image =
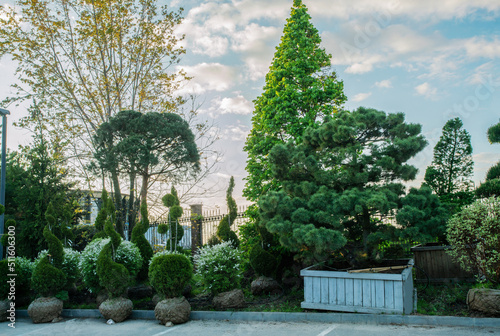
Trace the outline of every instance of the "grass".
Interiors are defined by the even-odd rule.
[[[477,285],[470,283],[450,283],[448,284],[430,284],[425,288],[427,286],[420,284],[416,284],[415,287],[417,290],[417,313],[424,315],[451,316],[470,316],[470,312],[467,307],[466,299],[469,289],[473,288]]]

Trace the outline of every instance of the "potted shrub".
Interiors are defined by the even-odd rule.
[[[31,303],[28,308],[28,313],[34,323],[40,323],[56,321],[59,319],[63,308],[63,302],[54,296],[64,288],[67,282],[67,278],[62,268],[64,257],[64,251],[61,241],[52,233],[47,225],[44,229],[43,233],[44,237],[48,244],[48,254],[40,259],[33,272],[31,282],[31,288],[40,296]]]
[[[104,318],[107,320],[111,319],[115,322],[122,322],[132,314],[133,304],[131,300],[124,297],[131,281],[130,273],[124,265],[116,262],[116,252],[121,242],[121,236],[116,232],[109,217],[105,223],[104,227],[106,234],[110,237],[110,241],[106,244],[98,256],[96,269],[99,279],[100,285],[106,289],[109,298],[100,304],[99,309]]]
[[[500,200],[494,197],[477,200],[471,205],[462,209],[462,211],[452,217],[448,222],[447,237],[452,247],[448,252],[456,262],[467,271],[473,273],[480,282],[488,283],[487,287],[500,286]],[[469,291],[467,301],[470,309],[483,311],[492,314],[500,314],[500,290],[488,288],[476,288]]]
[[[160,323],[165,325],[169,323],[178,324],[188,322],[191,309],[188,301],[182,295],[183,290],[192,279],[193,273],[192,265],[188,257],[176,252],[166,251],[154,254],[149,267],[149,278],[151,285],[155,288],[161,299],[156,305],[155,310],[155,317]]]
[[[241,254],[239,250],[233,247],[233,244],[230,240],[213,246],[207,246],[200,248],[194,258],[196,269],[196,274],[200,277],[202,286],[213,296],[213,304],[217,309],[239,308],[245,305],[244,294],[240,288],[241,268]]]

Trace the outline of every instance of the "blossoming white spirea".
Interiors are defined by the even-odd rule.
[[[152,258],[150,259],[149,264],[150,266],[154,259],[155,259],[160,256],[165,255],[178,254],[182,254],[181,252],[175,251],[164,250],[159,252],[158,252],[154,254]]]
[[[206,289],[214,294],[234,289],[239,287],[239,280],[241,277],[241,253],[238,249],[234,248],[231,242],[224,242],[213,246],[207,246],[200,248],[194,257],[194,261],[196,266],[196,274],[202,279],[201,283]]]
[[[99,238],[89,243],[82,252],[79,265],[83,280],[89,291],[93,292],[99,289],[99,281],[96,269],[97,269],[97,261],[99,254],[107,243],[109,242],[109,238],[103,239]],[[132,242],[122,240],[116,252],[116,257],[115,261],[124,265],[127,269],[133,278],[141,268],[143,262],[138,247]]]

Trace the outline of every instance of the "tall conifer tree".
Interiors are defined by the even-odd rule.
[[[468,181],[473,174],[473,165],[471,139],[470,135],[463,127],[462,121],[457,117],[448,121],[444,126],[442,135],[434,148],[434,156],[432,164],[427,169],[425,175],[425,182],[440,196],[453,193],[460,190],[464,183]]]
[[[334,114],[346,99],[343,93],[343,83],[337,80],[336,73],[330,70],[331,65],[330,56],[324,49],[320,47],[321,39],[317,30],[312,23],[306,7],[301,0],[294,0],[291,15],[287,20],[281,42],[277,48],[269,71],[267,75],[263,93],[254,101],[255,109],[252,120],[253,126],[244,148],[248,155],[246,171],[249,173],[243,195],[254,202],[262,195],[271,190],[279,189],[279,183],[272,178],[267,156],[273,146],[291,140],[299,142],[304,131],[307,127],[316,125],[326,116]]]

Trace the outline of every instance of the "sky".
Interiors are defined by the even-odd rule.
[[[408,185],[420,186],[426,168],[432,161],[433,149],[447,120],[460,116],[471,137],[475,164],[474,181],[477,185],[483,180],[488,168],[500,160],[500,144],[490,145],[486,136],[487,128],[500,121],[500,0],[495,0],[393,0],[303,0],[322,39],[322,46],[332,57],[332,67],[344,84],[345,95],[349,98],[344,107],[352,111],[361,105],[390,113],[403,112],[408,122],[422,124],[422,131],[430,144],[410,162],[419,168],[417,179]],[[216,172],[209,177],[220,189],[219,194],[192,200],[204,204],[206,209],[217,207],[225,208],[224,196],[230,176],[234,176],[236,184],[234,196],[238,205],[250,204],[242,196],[247,155],[243,150],[246,137],[250,131],[254,100],[263,92],[264,81],[294,0],[229,0],[223,1],[174,0],[158,2],[173,9],[184,8],[184,21],[177,29],[178,34],[186,34],[182,43],[187,52],[179,64],[193,79],[181,89],[183,94],[195,94],[200,105],[200,117],[215,124],[221,137],[214,146],[224,154]],[[22,107],[9,107],[8,146],[12,149],[31,140],[28,131],[13,128],[12,123],[26,113]],[[14,80],[15,64],[3,58],[0,62],[0,98],[10,94],[9,86]]]

